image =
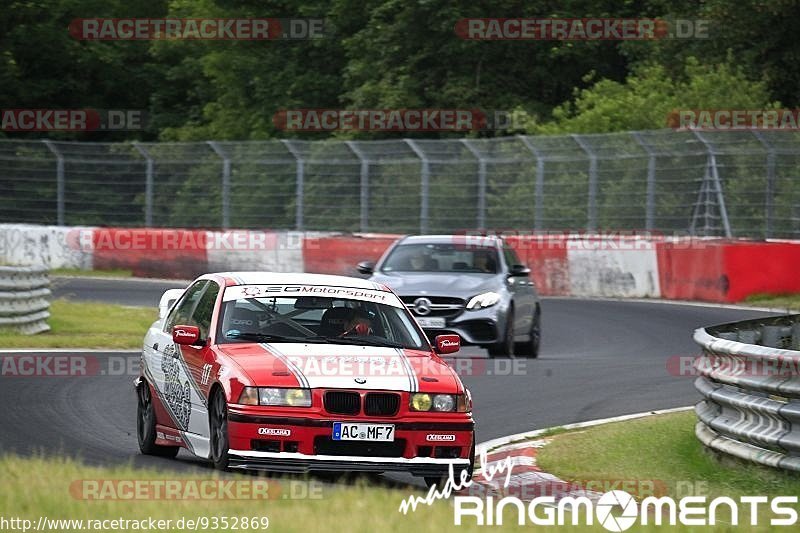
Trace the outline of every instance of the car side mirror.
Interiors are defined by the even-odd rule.
[[[362,274],[369,275],[374,273],[375,262],[371,261],[363,261],[358,263],[357,268],[358,272]]]
[[[198,327],[186,325],[175,325],[172,330],[172,338],[175,343],[181,345],[190,345],[195,346],[202,345],[202,342],[200,338],[200,331]]]
[[[515,264],[511,266],[509,273],[510,276],[526,276],[530,274],[530,268],[524,265],[519,264]]]
[[[448,354],[458,352],[460,349],[460,336],[457,334],[445,334],[443,335],[439,335],[435,337],[435,346],[434,351],[439,354]]]

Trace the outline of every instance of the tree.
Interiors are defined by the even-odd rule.
[[[779,103],[770,101],[770,95],[765,82],[748,80],[741,67],[735,65],[730,57],[728,62],[715,66],[702,65],[696,58],[690,57],[685,60],[682,71],[676,79],[670,76],[666,68],[659,64],[642,64],[622,83],[606,79],[599,80],[589,88],[575,91],[574,100],[554,108],[552,121],[531,125],[529,132],[539,134],[576,133],[594,133],[633,130],[659,129],[667,126],[668,114],[679,109],[761,109],[778,107]]]

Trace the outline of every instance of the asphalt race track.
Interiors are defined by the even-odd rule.
[[[533,429],[617,415],[693,404],[697,399],[690,377],[671,376],[666,364],[671,356],[689,356],[698,353],[690,337],[695,327],[767,315],[760,311],[643,302],[599,301],[552,298],[543,300],[543,350],[538,360],[487,359],[483,350],[465,349],[456,364],[475,375],[461,375],[473,394],[478,442]],[[136,353],[126,355],[94,353],[101,370],[97,375],[85,377],[0,377],[0,425],[0,451],[27,454],[41,451],[49,455],[57,453],[80,457],[89,464],[129,463],[159,467],[208,468],[181,452],[182,462],[139,455],[135,432],[135,399],[131,373],[120,370],[126,360],[137,360]],[[168,281],[104,280],[80,278],[53,278],[54,297],[156,306],[162,291],[182,284]],[[103,360],[112,357],[119,364],[108,366]]]

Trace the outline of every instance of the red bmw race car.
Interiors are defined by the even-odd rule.
[[[470,393],[440,355],[459,350],[459,335],[438,335],[433,347],[402,301],[387,286],[360,279],[329,275],[234,272],[202,275],[185,290],[166,291],[160,305],[160,318],[150,328],[144,340],[141,375],[135,381],[138,399],[137,434],[142,453],[174,457],[182,446],[198,457],[210,459],[218,469],[235,468],[284,472],[343,471],[377,472],[400,471],[423,477],[429,485],[442,479],[453,465],[456,482],[463,471],[471,477],[475,446]]]

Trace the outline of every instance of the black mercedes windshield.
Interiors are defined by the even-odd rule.
[[[395,247],[382,265],[381,270],[387,272],[397,271],[410,272],[450,272],[496,274],[498,270],[498,254],[495,248],[482,246],[478,247],[461,245],[454,243],[414,243],[412,244],[401,244]]]

